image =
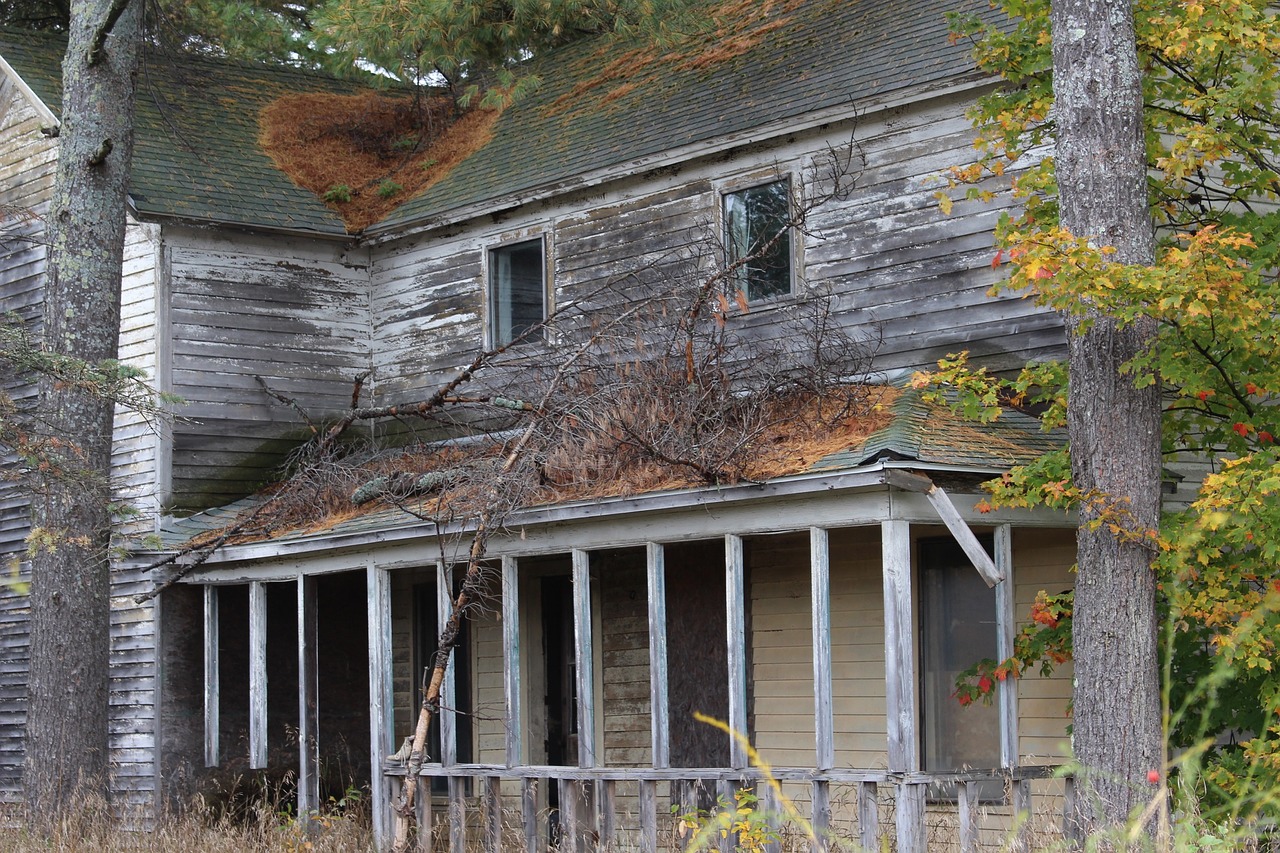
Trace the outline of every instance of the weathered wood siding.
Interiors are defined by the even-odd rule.
[[[967,349],[985,363],[1008,368],[1032,358],[1061,354],[1062,337],[1058,318],[1026,299],[989,297],[988,290],[1005,272],[992,267],[992,230],[1003,206],[958,200],[950,217],[942,213],[935,197],[948,167],[971,159],[973,131],[963,113],[967,98],[954,97],[866,116],[857,127],[847,124],[625,178],[492,217],[372,248],[374,357],[383,401],[415,398],[433,389],[474,354],[484,338],[486,250],[494,245],[542,237],[551,257],[555,306],[623,300],[645,282],[699,274],[722,262],[715,244],[723,191],[786,176],[811,199],[826,185],[812,166],[856,137],[857,184],[847,200],[832,200],[811,210],[804,235],[797,233],[800,287],[819,286],[832,289],[841,321],[874,352],[872,374],[885,377],[931,364],[944,353]],[[782,315],[796,300],[786,297],[757,305],[734,321],[750,334],[776,334]]]
[[[1070,722],[1067,712],[1072,693],[1072,666],[1068,663],[1058,667],[1051,677],[1043,677],[1036,671],[1025,674],[1018,682],[1019,734],[1018,750],[1020,762],[1026,764],[1057,762],[1070,756],[1069,741],[1066,729]],[[1040,590],[1055,595],[1074,587],[1076,554],[1075,532],[1071,530],[1015,530],[1013,540],[1015,611],[1019,626],[1028,623],[1030,608]]]
[[[25,214],[46,215],[51,196],[57,155],[56,142],[38,133],[43,121],[36,108],[8,78],[0,77],[0,202],[4,207],[0,238],[0,314],[15,313],[35,331],[39,326],[45,249],[42,222]],[[9,585],[0,585],[0,801],[12,801],[19,797],[28,656],[28,607],[26,598]],[[0,478],[0,572],[8,578],[25,550],[28,497],[20,486]],[[35,390],[15,376],[0,376],[2,390],[20,402],[31,400]],[[21,563],[20,580],[30,579],[25,563]]]
[[[369,368],[369,299],[366,261],[361,251],[348,252],[343,244],[174,228],[165,230],[165,262],[169,295],[168,318],[171,334],[169,387],[187,402],[177,408],[182,418],[175,424],[172,455],[173,505],[180,510],[202,508],[242,497],[278,471],[287,449],[309,432],[301,416],[289,405],[271,398],[258,382],[259,376],[273,391],[294,401],[318,421],[350,406],[354,379]]]

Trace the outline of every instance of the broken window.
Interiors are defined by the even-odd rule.
[[[496,347],[508,344],[544,321],[546,309],[544,248],[542,238],[494,248],[489,251],[489,285],[488,292],[489,330],[492,345]]]
[[[792,277],[791,263],[792,248],[789,180],[783,180],[728,193],[724,197],[724,215],[729,264],[742,264],[733,271],[731,279],[749,302],[761,300],[790,293]]]

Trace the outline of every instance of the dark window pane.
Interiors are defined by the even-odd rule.
[[[537,240],[490,250],[490,327],[494,346],[506,344],[544,320],[543,244],[541,240]]]
[[[920,604],[923,725],[923,765],[926,770],[990,769],[1000,766],[998,706],[994,703],[961,706],[953,695],[957,675],[981,659],[997,657],[995,590],[988,588],[957,544],[949,540],[925,540],[920,543]],[[983,797],[999,794],[983,790]]]
[[[789,293],[791,289],[791,234],[788,225],[790,217],[790,201],[789,182],[785,180],[725,195],[725,217],[730,264],[749,258],[733,275],[736,285],[751,302]]]

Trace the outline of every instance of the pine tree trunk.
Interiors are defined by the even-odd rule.
[[[32,558],[31,634],[24,792],[30,814],[38,823],[51,821],[80,794],[105,794],[108,777],[108,718],[110,483],[113,403],[81,388],[42,377],[39,389],[40,414],[51,436],[69,442],[63,451],[65,470],[45,472],[35,484],[31,512],[36,541],[46,543]],[[68,48],[63,67],[63,96],[58,165],[49,224],[51,240],[44,297],[44,349],[93,362],[116,358],[128,179],[133,143],[134,81],[142,4],[96,0],[73,2]]]
[[[1089,523],[1101,514],[1118,512],[1124,528],[1142,531],[1157,527],[1160,501],[1160,399],[1157,385],[1136,389],[1132,378],[1118,372],[1121,365],[1153,343],[1155,324],[1146,322],[1124,327],[1093,310],[1085,318],[1067,317],[1070,381],[1068,424],[1074,480],[1081,489],[1102,496],[1103,503],[1084,506],[1078,535],[1079,565],[1073,620],[1075,673],[1073,746],[1076,758],[1086,770],[1078,819],[1084,831],[1123,824],[1155,794],[1147,773],[1164,767],[1152,548],[1114,534],[1105,523],[1091,530]],[[1052,0],[1052,23],[1056,138],[1055,165],[1059,188],[1061,224],[1073,233],[1117,248],[1117,262],[1150,265],[1154,258],[1154,239],[1147,194],[1140,69],[1136,58],[1131,0]]]

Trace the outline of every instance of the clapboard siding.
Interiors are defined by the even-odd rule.
[[[646,766],[651,763],[650,682],[646,578],[643,552],[632,550],[611,558],[593,558],[593,563],[601,563],[598,582],[602,630],[597,644],[602,660],[602,717],[603,763],[608,766]]]
[[[1070,722],[1067,712],[1072,694],[1072,665],[1068,663],[1061,666],[1049,677],[1041,676],[1037,669],[1027,673],[1018,681],[1019,707],[1019,750],[1020,762],[1029,764],[1060,761],[1070,756],[1067,728]],[[1071,530],[1029,531],[1014,530],[1013,549],[1016,617],[1019,625],[1029,622],[1030,609],[1039,591],[1058,594],[1074,587],[1076,554],[1075,533]]]
[[[551,255],[556,307],[623,302],[647,283],[705,274],[721,261],[716,247],[721,191],[785,174],[811,199],[822,187],[813,163],[857,137],[856,186],[847,199],[833,199],[810,210],[802,243],[801,285],[831,289],[841,322],[873,350],[872,375],[885,378],[931,364],[943,354],[965,349],[992,366],[1004,368],[1063,353],[1059,319],[1030,300],[988,295],[1005,271],[992,267],[994,226],[1010,202],[986,204],[958,199],[950,216],[942,214],[936,199],[948,167],[971,160],[973,131],[964,115],[965,98],[952,97],[863,118],[857,127],[839,124],[772,145],[753,145],[722,155],[628,178],[510,212],[499,222],[486,218],[373,249],[373,336],[381,401],[423,397],[469,360],[483,342],[485,251],[493,245],[544,236]],[[780,314],[796,300],[786,298],[756,306],[733,322],[747,335],[783,334]]]
[[[170,349],[167,380],[171,389],[186,401],[174,426],[171,503],[178,509],[202,508],[240,497],[277,473],[289,444],[307,433],[305,423],[291,407],[271,398],[254,377],[260,377],[276,392],[295,401],[317,421],[348,408],[354,379],[370,368],[368,262],[364,253],[335,243],[176,228],[165,229]]]
[[[0,202],[6,212],[0,222],[4,251],[0,253],[0,314],[14,313],[35,331],[39,329],[45,255],[42,218],[48,211],[57,159],[57,143],[39,133],[42,120],[36,109],[6,76],[0,79]],[[28,636],[29,607],[26,597],[7,584],[0,584],[0,802],[16,802],[20,797],[29,649]],[[7,577],[16,569],[19,580],[29,581],[29,566],[21,559],[28,527],[27,516],[28,499],[21,486],[0,477],[0,575]],[[32,400],[35,388],[8,373],[0,379],[0,390],[21,402]]]

